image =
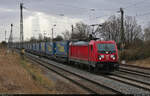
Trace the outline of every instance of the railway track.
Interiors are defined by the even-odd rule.
[[[146,78],[150,79],[150,70],[147,69],[149,68],[145,68],[136,66],[135,67],[132,65],[127,65],[121,64],[119,71],[120,72],[127,73],[125,74],[130,74],[136,77],[138,76],[139,77],[140,75],[141,78]],[[144,80],[145,79],[143,79],[143,80]]]
[[[118,81],[129,85],[136,86],[138,88],[149,91],[150,93],[150,83],[148,82],[141,81],[143,80],[141,79],[137,79],[128,75],[123,76],[125,75],[121,74],[117,73],[119,74],[112,74],[114,73],[110,74],[112,75],[106,76],[105,77]]]
[[[122,68],[120,68],[119,71],[120,72],[131,74],[136,75],[143,77],[145,77],[150,78],[150,75],[149,74],[145,74],[145,73],[133,70],[126,69]]]
[[[55,71],[53,72],[58,71],[55,73],[57,73],[61,76],[71,81],[82,88],[86,90],[90,93],[107,94],[133,94],[150,93],[149,83],[138,80],[136,80],[133,78],[129,78],[128,75],[118,75],[121,73],[110,74],[112,75],[107,76],[97,75],[89,73],[84,71],[84,74],[77,69],[75,71],[79,73],[74,73],[73,69],[69,69],[68,67],[69,67],[68,65],[60,64],[56,62],[48,60],[49,59],[39,58],[34,56],[30,54],[30,57],[29,58],[47,68],[50,70]],[[28,57],[29,55],[29,54],[27,55]],[[129,74],[131,75],[132,74],[128,73]],[[85,75],[89,74],[88,75],[88,76]],[[139,76],[138,74],[137,76]],[[145,78],[147,78],[146,76]]]
[[[147,70],[150,70],[150,68],[142,67],[134,65],[124,64],[119,64],[122,66],[130,67],[135,68]]]
[[[122,64],[120,64],[120,69],[126,71],[128,71],[141,74],[145,75],[150,76],[150,68],[146,68],[137,66]]]
[[[100,84],[96,82],[81,76],[77,74],[66,70],[57,66],[55,66],[47,62],[40,59],[41,58],[35,57],[34,56],[27,54],[29,55],[26,55],[29,59],[35,62],[36,62],[41,65],[52,71],[65,78],[69,80],[75,84],[79,86],[87,91],[92,94],[96,94],[94,93],[99,94],[122,94],[122,93],[118,91],[108,87]]]

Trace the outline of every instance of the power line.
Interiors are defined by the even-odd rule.
[[[135,16],[138,17],[142,17],[140,16],[150,15],[150,12],[146,12],[146,13]]]
[[[73,5],[65,4],[60,3],[55,5],[60,5],[55,7],[58,7],[62,6],[63,7],[76,8],[76,10],[81,10],[79,9],[83,10],[87,10],[83,12],[88,12],[91,8],[81,7]],[[99,8],[93,8],[91,9],[95,9],[95,11],[107,11],[116,10],[120,8],[113,8],[115,9],[110,8],[112,9],[108,9],[102,8],[103,9]],[[35,12],[37,11],[30,10],[29,11]],[[27,8],[27,10],[28,10],[28,9]]]
[[[80,7],[72,5],[62,4],[63,3],[59,4],[55,4],[58,5],[62,5],[64,7],[69,7],[70,6],[72,8],[76,8],[85,10],[89,10],[90,8]],[[91,8],[96,10],[98,11],[98,10],[102,11],[103,10],[107,11],[119,9],[117,8],[106,9],[102,8],[103,9],[99,8]]]
[[[111,14],[100,16],[95,17],[97,18],[101,18],[113,15],[117,14],[114,12],[115,13]]]
[[[77,10],[82,9],[83,10],[87,10],[87,11],[83,11],[85,12],[89,12],[89,10],[92,8],[79,7],[79,6],[72,5],[60,3],[55,4],[60,6],[55,6],[57,7],[62,6],[63,7],[67,7],[76,8]],[[93,11],[107,11],[114,10],[118,10],[120,8],[113,8],[109,9],[101,8],[103,9],[97,8],[93,8],[91,9],[96,9]],[[95,18],[105,17],[105,16],[109,16],[110,15],[105,15],[104,16],[100,16],[98,17],[98,16]],[[27,10],[33,12],[37,12],[32,10],[27,9]],[[81,15],[81,14],[80,13],[80,15]],[[83,13],[83,12],[82,12],[82,13]]]
[[[124,9],[129,9],[127,8],[132,7],[142,3],[148,0],[143,0],[138,2],[137,2],[133,4],[127,5],[129,6],[124,7]]]
[[[56,4],[56,5],[60,5],[64,7],[78,8],[78,11],[79,9],[87,10],[88,11],[89,9],[84,7],[75,6],[76,5],[62,4],[62,3]],[[127,6],[122,9],[126,9],[130,7],[133,7],[134,4],[135,6],[139,4],[140,4],[146,1],[146,0],[144,0],[137,2],[133,4],[131,4]],[[105,9],[103,8],[103,9],[100,9],[100,8],[94,8],[96,11],[102,11],[102,10],[105,10],[106,11],[114,10],[114,9]],[[115,8],[115,10],[119,9],[119,8]],[[35,11],[32,11],[32,12],[35,12]],[[104,17],[107,15],[104,15]],[[31,11],[31,10],[30,10]],[[101,17],[101,16],[100,17]]]

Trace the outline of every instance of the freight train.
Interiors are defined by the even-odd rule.
[[[48,42],[30,43],[32,42],[23,43],[23,45],[22,45],[26,52],[29,52],[36,55],[48,57],[48,58],[57,60],[58,61],[63,61],[70,65],[73,64],[78,64],[84,66],[88,66],[89,70],[94,69],[93,71],[96,72],[100,71],[103,72],[112,72],[119,69],[118,56],[118,50],[115,41],[104,41],[96,40],[92,40],[88,42],[82,41],[78,41],[74,42],[70,41],[60,41],[52,42]],[[16,48],[20,49],[21,47],[19,43],[14,43],[13,47]]]

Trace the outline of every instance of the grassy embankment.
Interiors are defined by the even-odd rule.
[[[144,67],[150,67],[150,41],[146,41],[148,42],[144,42],[140,44],[136,45],[136,44],[131,46],[127,49],[124,50],[120,52],[119,51],[120,59],[128,61],[127,62],[127,63],[136,65]]]
[[[40,68],[34,64],[31,63],[25,60],[23,60],[19,57],[21,56],[15,52],[8,51],[6,48],[0,47],[0,82],[0,93],[13,93],[18,94],[16,93],[29,94],[38,94],[53,93],[54,95],[55,91],[55,88],[53,82],[50,80],[42,73]]]
[[[31,75],[33,79],[42,85],[46,88],[50,90],[51,91],[53,92],[51,93],[55,93],[55,90],[53,81],[49,80],[47,77],[42,74],[41,69],[34,64],[33,64],[29,62],[28,61],[26,57],[23,61],[21,58],[20,62],[22,63],[20,63]]]

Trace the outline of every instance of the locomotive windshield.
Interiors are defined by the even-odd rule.
[[[111,53],[115,53],[116,52],[115,47],[115,45],[113,44],[108,43],[110,44],[97,44],[98,52],[100,53],[104,53],[108,52]]]

